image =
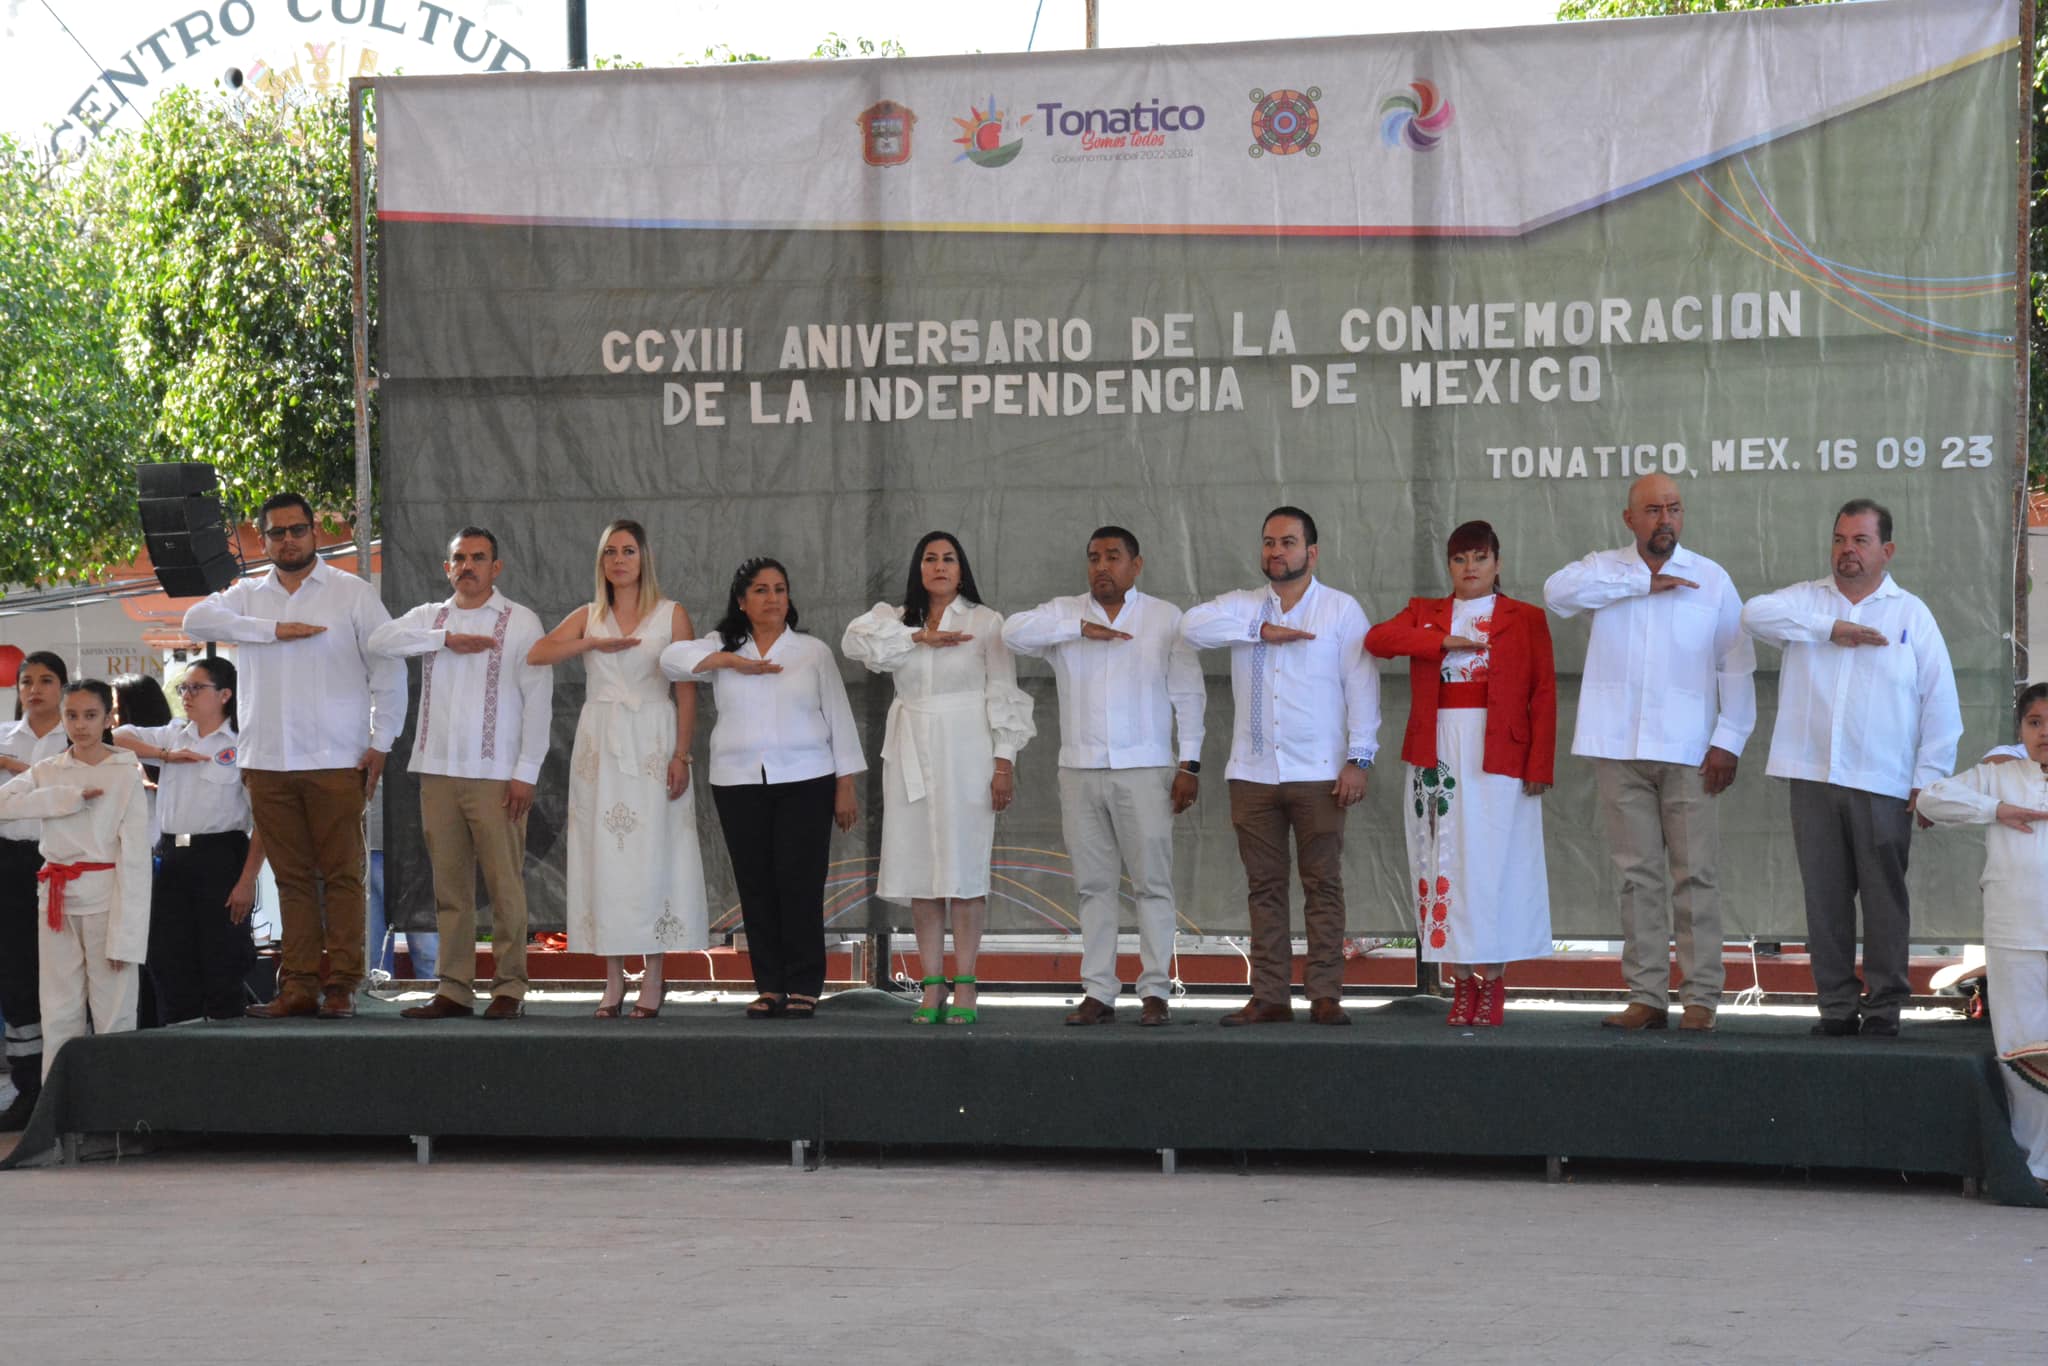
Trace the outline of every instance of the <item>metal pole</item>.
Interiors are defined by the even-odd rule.
[[[2032,288],[2029,262],[2034,148],[2034,81],[2037,14],[2035,0],[2022,0],[2019,34],[2017,98],[2020,112],[2014,325],[2016,398],[2015,411],[2015,504],[2016,510],[2014,579],[2013,678],[2015,692],[2030,678],[2028,478],[2030,447],[2030,349],[2032,318]]]
[[[588,69],[589,64],[588,43],[587,0],[566,0],[568,68],[574,70]]]
[[[365,103],[373,82],[357,76],[349,81],[350,161],[352,200],[352,332],[356,474],[354,534],[357,548],[357,573],[367,582],[371,581],[372,498],[369,423],[370,368],[368,359],[367,298],[367,192],[364,152]],[[364,915],[364,964],[375,963],[379,945],[370,942],[371,918]],[[372,859],[365,839],[364,892],[372,885]]]
[[[1099,47],[1098,17],[1099,0],[1084,0],[1085,30],[1085,47],[1092,50]]]

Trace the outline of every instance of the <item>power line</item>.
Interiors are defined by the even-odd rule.
[[[1026,52],[1031,52],[1035,40],[1035,35],[1042,12],[1044,0],[1038,0],[1029,36],[1027,40]]]
[[[96,69],[104,71],[106,67],[84,44],[73,32],[48,0],[41,0],[42,5],[65,34]]]

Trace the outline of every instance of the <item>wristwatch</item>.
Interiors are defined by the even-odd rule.
[[[1368,772],[1374,768],[1374,761],[1370,759],[1363,759],[1353,757],[1346,760],[1349,765]]]
[[[1181,762],[1178,766],[1179,771],[1194,776],[1199,776],[1202,763],[1198,760],[1188,760]]]

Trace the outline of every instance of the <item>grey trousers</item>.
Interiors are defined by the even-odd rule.
[[[1680,1003],[1718,1010],[1724,987],[1723,934],[1717,879],[1719,836],[1717,799],[1707,795],[1698,766],[1649,760],[1594,759],[1594,764],[1609,853],[1620,884],[1620,915],[1624,938],[1622,964],[1630,1001],[1661,1010],[1668,1009],[1674,929],[1681,982]]]
[[[1913,818],[1905,799],[1814,781],[1791,779],[1790,815],[1805,900],[1808,948],[1823,1018],[1848,1019],[1859,1013],[1895,1021],[1909,996],[1908,955],[1910,912],[1906,877]],[[1857,912],[1860,897],[1865,940],[1860,1001],[1856,968]]]
[[[1140,944],[1139,997],[1169,997],[1175,939],[1171,789],[1175,769],[1165,767],[1112,770],[1061,767],[1059,775],[1064,835],[1073,870],[1083,934],[1082,979],[1087,996],[1113,1008],[1122,989],[1117,964],[1121,877],[1129,878]]]

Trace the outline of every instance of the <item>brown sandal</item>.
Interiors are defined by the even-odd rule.
[[[818,1002],[816,998],[791,992],[784,1002],[784,1013],[786,1017],[795,1020],[810,1020],[815,1018]]]
[[[779,1017],[784,1014],[784,1001],[780,996],[763,992],[746,1007],[744,1013],[748,1019],[763,1020]]]
[[[594,1011],[594,1018],[603,1019],[620,1019],[623,1002],[610,1005],[601,1005]]]

